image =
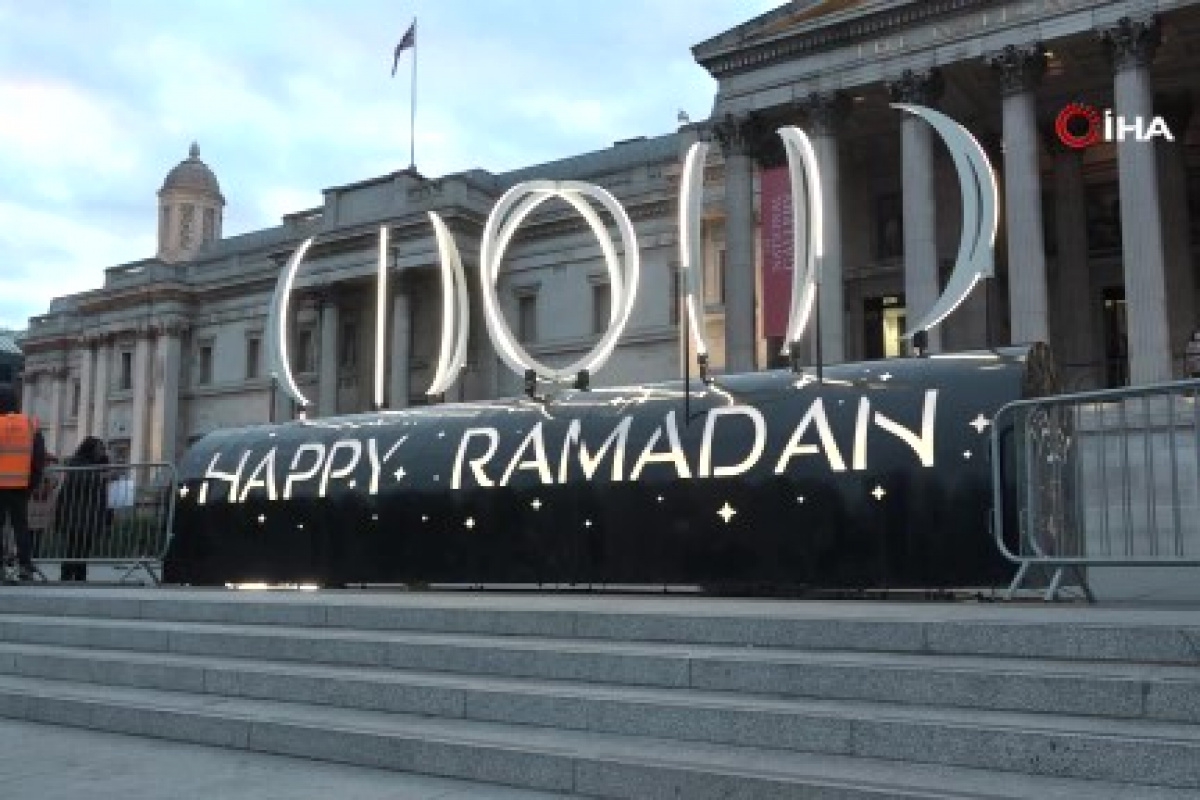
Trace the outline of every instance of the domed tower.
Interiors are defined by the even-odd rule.
[[[201,245],[221,237],[223,209],[225,202],[213,171],[199,157],[199,146],[193,142],[189,151],[189,158],[181,162],[169,172],[159,192],[158,259],[168,262],[184,261],[193,257]]]

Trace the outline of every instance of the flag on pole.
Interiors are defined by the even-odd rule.
[[[412,23],[395,48],[394,53],[394,60],[391,74],[393,78],[396,73],[400,56],[406,50],[415,46],[416,26],[416,19]]]

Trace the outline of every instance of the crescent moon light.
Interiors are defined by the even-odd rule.
[[[998,192],[994,172],[984,150],[975,137],[956,121],[942,113],[924,106],[896,103],[892,107],[920,116],[936,130],[950,151],[959,179],[963,206],[961,239],[954,269],[941,295],[924,317],[910,327],[904,336],[909,339],[917,332],[935,327],[959,306],[980,279],[994,276],[994,245],[998,224]]]

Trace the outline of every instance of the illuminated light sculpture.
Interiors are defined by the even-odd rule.
[[[698,141],[690,147],[686,156],[681,178],[679,217],[680,268],[684,281],[684,300],[693,342],[698,357],[703,365],[708,355],[708,348],[701,319],[698,315],[697,306],[704,298],[702,260],[702,209],[703,171],[709,145]]]
[[[981,145],[962,125],[945,115],[927,107],[894,102],[893,107],[920,116],[937,131],[950,151],[958,175],[963,202],[961,239],[954,269],[941,295],[929,311],[903,335],[910,339],[918,332],[928,330],[939,324],[962,303],[980,279],[994,277],[993,249],[998,225],[998,193],[994,171]]]
[[[387,270],[388,230],[387,226],[381,226],[379,233],[379,244],[377,272],[375,333],[374,388],[373,392],[374,406],[377,411],[385,406],[386,346],[387,301]]]
[[[439,356],[434,377],[426,393],[432,397],[442,395],[454,381],[465,364],[469,329],[469,305],[465,275],[459,250],[449,230],[439,215],[434,212],[427,212],[434,229],[438,249],[442,292],[442,320]]]
[[[499,200],[489,215],[481,240],[480,272],[483,306],[489,335],[501,358],[511,370],[521,376],[531,369],[538,378],[554,382],[572,382],[583,369],[594,375],[609,358],[631,315],[639,280],[639,249],[633,225],[621,204],[603,188],[582,182],[540,180],[521,183],[509,189]],[[505,250],[522,221],[543,202],[556,196],[572,206],[583,216],[596,237],[605,258],[610,283],[611,297],[609,326],[597,344],[583,357],[561,369],[554,369],[538,362],[516,341],[500,310],[496,284]],[[623,245],[623,259],[619,259],[606,226],[585,198],[591,198],[603,206],[617,223]]]
[[[269,313],[268,324],[268,344],[272,367],[271,372],[281,377],[281,385],[285,393],[303,410],[309,405],[309,401],[300,391],[295,382],[289,359],[287,324],[291,292],[297,270],[314,240],[311,236],[292,254],[278,278]]]
[[[784,354],[789,353],[792,344],[798,342],[808,324],[822,277],[823,241],[823,195],[819,170],[814,149],[808,136],[800,128],[789,126],[778,131],[785,147],[793,198],[792,206],[793,224],[793,269],[792,292]],[[803,206],[797,199],[801,193],[797,190],[802,188]],[[806,254],[802,265],[801,252]]]

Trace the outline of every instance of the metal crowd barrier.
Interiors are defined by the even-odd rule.
[[[1088,392],[1018,401],[1002,407],[993,420],[991,446],[993,481],[993,534],[1000,553],[1020,567],[1008,590],[1009,598],[1040,571],[1049,576],[1044,598],[1054,600],[1070,575],[1089,601],[1094,601],[1086,569],[1093,567],[1200,566],[1200,379],[1133,388]],[[1007,462],[1001,458],[1009,443]]]
[[[35,490],[30,505],[30,527],[34,550],[34,562],[45,576],[45,565],[56,563],[68,568],[78,565],[104,565],[123,571],[118,580],[123,582],[139,571],[145,572],[155,584],[160,583],[162,567],[173,527],[175,504],[176,470],[169,462],[86,467],[52,466],[47,468],[42,485]]]

